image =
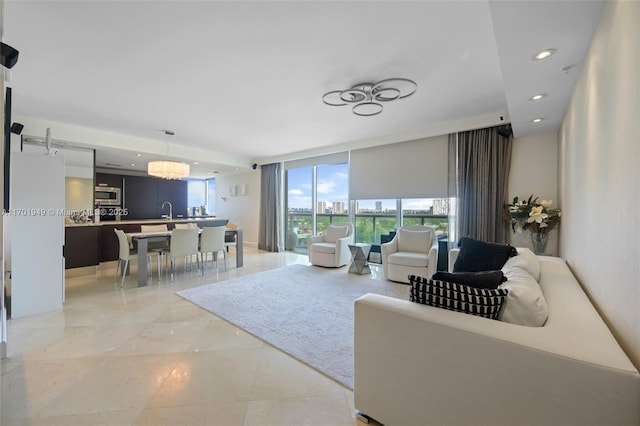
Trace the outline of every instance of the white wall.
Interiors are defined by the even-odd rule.
[[[528,137],[514,138],[508,193],[508,203],[517,195],[520,199],[527,198],[531,195],[538,196],[542,199],[554,200],[554,207],[563,208],[558,203],[557,189],[558,185],[558,139],[556,133],[548,133]],[[531,247],[529,232],[510,234],[510,243],[515,246],[522,247]],[[553,229],[549,235],[549,240],[545,254],[552,255],[558,255],[558,229]]]
[[[640,78],[640,1],[609,1],[604,4],[600,22],[585,61],[584,70],[576,86],[559,135],[560,153],[560,195],[563,211],[563,224],[561,228],[561,254],[567,261],[635,365],[640,369],[640,283],[640,227],[638,217],[640,209],[640,175],[637,168],[640,158],[640,96],[638,83]]]
[[[2,291],[0,298],[0,358],[5,358],[7,346],[6,329],[6,321],[4,307],[4,266],[0,270],[1,277],[0,278],[0,291]],[[1,99],[0,103],[2,106],[2,123],[4,124],[4,110],[5,88],[4,79],[5,81],[5,74],[4,67],[1,67],[0,75]],[[4,228],[3,223],[0,221],[0,262],[4,262]],[[2,125],[0,131],[0,135],[2,143],[0,143],[0,164],[4,163],[4,125]],[[0,0],[0,39],[3,40],[4,14],[3,16],[4,1]],[[0,172],[0,187],[4,189],[4,174]],[[2,396],[2,379],[0,374],[0,401]],[[2,411],[0,406],[0,418],[2,418]],[[4,195],[4,190],[0,189],[0,192]]]
[[[258,238],[259,218],[261,173],[259,168],[257,170],[249,172],[227,175],[216,177],[216,217],[229,220],[239,224],[243,231],[244,244],[250,246],[257,247]],[[230,195],[229,186],[234,186],[239,191],[234,195]],[[244,185],[246,194],[241,196],[239,192],[241,185]]]
[[[84,210],[82,209],[92,210],[94,205],[94,183],[93,178],[87,179],[72,177],[65,177],[65,209],[69,211],[76,210]]]

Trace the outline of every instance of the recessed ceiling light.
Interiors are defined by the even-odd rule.
[[[547,94],[545,93],[539,93],[541,94],[537,94],[529,98],[529,100],[535,101],[540,100],[547,96]]]
[[[198,161],[194,161],[193,164],[196,165],[200,164]]]
[[[539,52],[533,56],[533,60],[540,60],[548,58],[556,52],[556,49],[546,49],[540,52]]]
[[[539,123],[543,121],[545,119],[543,118],[536,118],[531,121],[534,123]]]
[[[141,153],[137,153],[136,156],[137,157],[142,157],[142,154]]]
[[[130,166],[133,167],[135,166],[135,163],[130,163]]]

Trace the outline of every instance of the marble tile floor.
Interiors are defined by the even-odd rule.
[[[229,270],[209,268],[202,277],[195,272],[178,271],[174,282],[154,276],[146,287],[137,288],[135,273],[126,278],[124,289],[113,283],[113,265],[101,265],[96,275],[66,278],[66,299],[63,311],[10,320],[8,326],[8,357],[2,361],[2,425],[317,425],[321,426],[364,425],[355,416],[352,392],[279,350],[176,295],[175,291],[297,263],[309,264],[307,256],[290,253],[268,253],[245,247],[244,267],[237,269],[231,256]]]

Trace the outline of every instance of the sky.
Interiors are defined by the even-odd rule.
[[[348,207],[348,164],[344,164],[317,166],[317,197],[318,201],[327,201],[328,203],[339,202],[344,202]],[[288,170],[288,204],[289,208],[311,208],[312,196],[312,167],[306,167]]]

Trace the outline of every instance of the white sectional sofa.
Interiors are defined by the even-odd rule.
[[[354,396],[356,410],[388,426],[456,425],[640,425],[640,375],[619,345],[562,259],[538,255],[539,281],[549,315],[543,326],[532,327],[483,318],[374,294],[365,295],[355,301]]]

